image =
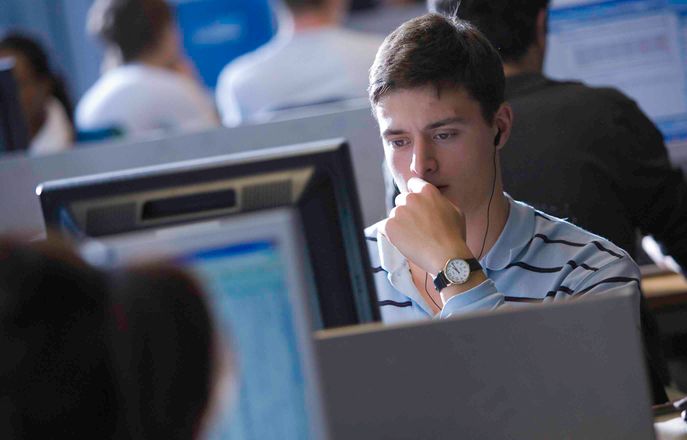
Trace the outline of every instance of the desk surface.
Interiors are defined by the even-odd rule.
[[[650,308],[655,309],[672,306],[687,305],[687,280],[680,274],[671,272],[667,273],[648,274],[644,276],[641,283],[643,292],[646,298]]]

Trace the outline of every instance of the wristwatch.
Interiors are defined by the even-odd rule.
[[[466,259],[454,258],[447,261],[442,272],[441,270],[434,279],[434,284],[437,291],[439,292],[448,286],[464,284],[469,278],[471,272],[483,269],[478,260],[474,258]]]

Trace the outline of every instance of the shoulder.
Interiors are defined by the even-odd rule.
[[[535,225],[533,237],[527,251],[530,256],[536,256],[543,255],[551,261],[556,260],[558,265],[569,266],[573,269],[582,268],[588,275],[601,271],[610,266],[626,266],[629,273],[638,273],[638,269],[635,263],[626,251],[605,238],[588,231],[559,218],[554,217],[543,212],[535,210]]]
[[[554,93],[569,94],[574,94],[577,99],[608,106],[617,106],[621,108],[633,107],[637,107],[636,102],[616,88],[608,87],[598,87],[592,86],[576,81],[562,81],[546,78],[546,86],[543,88]]]
[[[351,30],[352,29],[338,28],[335,34],[336,38],[343,42],[356,44],[357,46],[370,48],[376,51],[383,42],[384,38],[376,34]]]
[[[383,42],[383,38],[375,34],[366,33],[343,28],[331,29],[326,33],[329,49],[335,52],[343,61],[364,63],[367,69],[372,62],[373,62],[379,48]]]
[[[221,71],[218,78],[218,93],[243,82],[249,81],[256,72],[260,72],[264,64],[269,63],[271,59],[285,47],[290,39],[289,36],[279,34],[262,46],[251,52],[242,55],[229,62]]]

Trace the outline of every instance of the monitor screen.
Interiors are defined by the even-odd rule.
[[[316,321],[321,329],[380,320],[379,311],[364,237],[356,186],[347,144],[341,139],[236,153],[229,155],[44,183],[37,188],[48,233],[61,233],[79,239],[86,237],[104,237],[139,230],[144,230],[191,223],[207,219],[286,206],[296,207],[300,217],[319,308]]]
[[[687,0],[553,0],[549,14],[547,52],[545,72],[555,79],[577,79],[591,85],[616,87],[635,100],[643,111],[650,117],[663,133],[666,142],[681,143],[687,140]]]
[[[141,232],[82,243],[82,254],[94,264],[109,266],[127,265],[158,258],[170,260],[191,272],[200,281],[219,332],[229,344],[237,378],[233,388],[217,401],[207,439],[301,439],[322,438],[324,426],[321,417],[317,380],[312,354],[312,324],[308,318],[307,283],[303,266],[303,242],[297,231],[299,221],[296,213],[291,210],[276,210],[238,216],[218,222],[204,222],[189,226]]]
[[[200,277],[210,295],[212,308],[222,319],[221,325],[227,328],[232,337],[240,380],[237,404],[230,416],[221,418],[221,426],[216,429],[216,438],[247,439],[258,438],[263,439],[278,438],[282,435],[292,438],[309,438],[309,426],[304,385],[305,379],[298,355],[299,351],[292,314],[283,312],[291,307],[285,293],[284,262],[280,260],[275,243],[267,241],[244,243],[230,247],[205,250],[186,257],[184,263]]]

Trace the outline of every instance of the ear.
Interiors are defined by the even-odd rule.
[[[548,8],[543,8],[538,12],[536,19],[536,37],[535,41],[537,45],[543,52],[546,46],[546,41],[548,30]]]
[[[504,102],[497,111],[494,117],[494,138],[500,133],[499,142],[495,147],[500,150],[507,142],[511,132],[513,121],[513,112],[510,104]]]

